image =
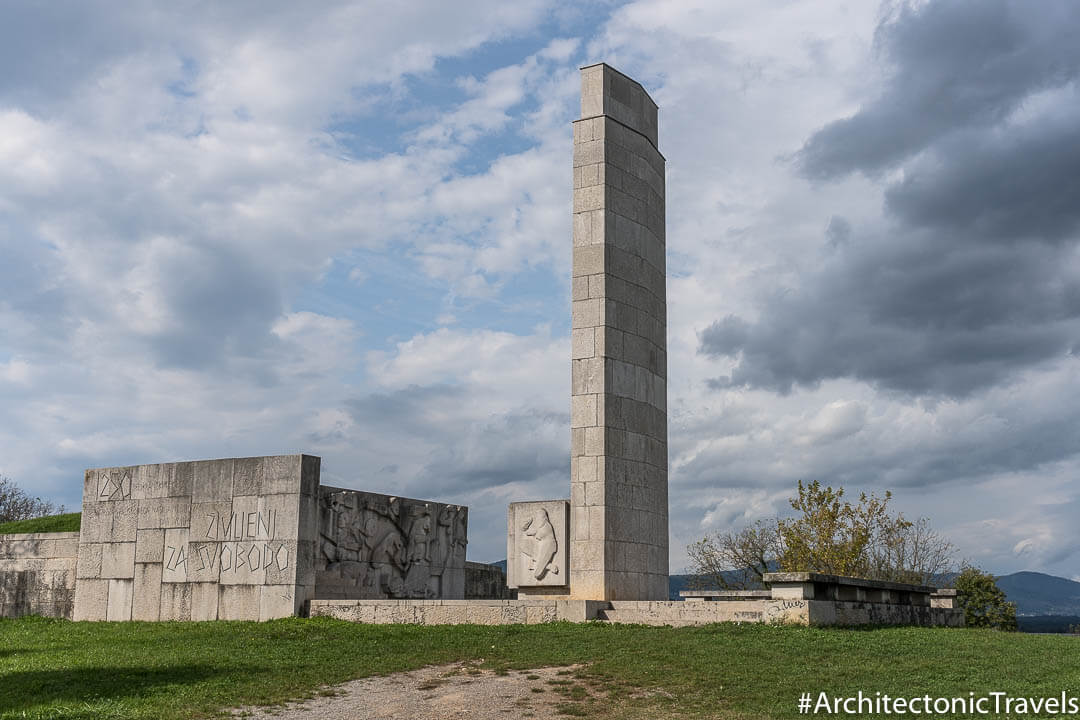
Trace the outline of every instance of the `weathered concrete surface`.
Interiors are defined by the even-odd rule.
[[[926,607],[931,606],[930,597],[937,589],[927,586],[807,572],[790,572],[786,573],[766,573],[763,577],[764,583],[770,587],[772,599],[809,599],[899,604]]]
[[[507,583],[509,588],[530,589],[566,588],[570,581],[569,528],[570,509],[568,500],[551,500],[511,503],[508,510],[507,539]]]
[[[467,561],[465,565],[465,599],[496,599],[501,600],[516,599],[518,593],[508,587],[505,574],[500,567],[490,564]]]
[[[157,620],[268,619],[302,613],[314,592],[320,459],[306,454],[197,461],[86,470],[84,481],[82,523],[78,543],[73,615],[75,620]]]
[[[657,148],[657,106],[639,84],[605,64],[582,68],[581,118],[573,124],[574,158],[572,317],[571,484],[570,597],[597,600],[662,600],[668,593],[667,409],[665,209],[665,161]]]
[[[884,603],[817,600],[732,599],[720,602],[642,601],[583,601],[527,596],[514,600],[420,601],[400,600],[314,600],[311,604],[311,615],[374,624],[530,624],[562,620],[578,622],[594,619],[608,622],[678,627],[723,622],[742,622],[820,626],[841,625],[907,625],[963,627],[962,613],[956,610]]]
[[[875,626],[898,625],[956,627],[964,627],[963,611],[956,609],[874,602],[854,602],[819,600],[808,600],[809,624],[816,626],[829,626],[833,625],[850,626],[871,625]]]
[[[611,601],[608,607],[599,611],[598,618],[612,622],[678,627],[723,622],[744,622],[810,625],[809,609],[804,601],[792,602],[768,600],[732,600],[723,602],[640,601]]]
[[[311,617],[331,617],[344,620],[377,624],[476,624],[489,625],[512,624],[532,624],[562,620],[578,622],[595,619],[604,602],[526,597],[513,600],[313,600],[310,605]]]
[[[467,507],[325,486],[319,489],[319,548],[316,560],[315,598],[324,599],[433,598],[463,599],[465,595],[465,565],[468,517]]]
[[[931,607],[938,608],[944,608],[951,609],[958,608],[957,601],[958,594],[956,589],[940,589],[934,592],[930,597],[931,603]]]
[[[17,617],[29,615],[64,618],[72,617],[74,598],[79,533],[0,534],[0,617]]]

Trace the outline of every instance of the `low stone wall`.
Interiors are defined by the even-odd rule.
[[[513,600],[312,600],[311,615],[372,624],[411,624],[434,625],[465,624],[532,624],[562,620],[577,622],[596,620],[618,623],[681,627],[723,622],[743,622],[816,626],[901,625],[963,627],[962,615],[955,610],[925,606],[822,600],[729,599],[722,602],[557,600],[549,597],[528,596]]]
[[[935,607],[869,602],[851,602],[819,600],[808,601],[810,624],[816,626],[885,626],[964,627],[963,614],[961,610]]]
[[[554,600],[547,598],[525,598],[515,600],[312,600],[310,606],[311,617],[329,617],[350,621],[377,624],[410,624],[433,625],[464,624],[499,625],[504,624],[535,624],[560,620],[579,622],[596,619],[599,610],[608,603],[583,600]]]
[[[28,615],[65,618],[72,618],[79,539],[79,532],[0,535],[0,617],[18,617]]]
[[[755,599],[744,600],[734,599],[723,602],[639,601],[610,601],[607,608],[599,611],[598,618],[609,622],[679,627],[724,622],[741,622],[805,625],[811,624],[809,603],[805,601],[790,601]]]

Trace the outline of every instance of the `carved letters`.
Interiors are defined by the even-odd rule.
[[[131,476],[130,469],[103,471],[98,480],[98,499],[104,501],[125,500],[131,497]]]

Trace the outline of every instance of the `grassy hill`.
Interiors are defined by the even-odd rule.
[[[4,523],[0,523],[0,534],[59,532],[76,532],[80,530],[81,513],[69,513],[65,514]]]
[[[20,718],[160,718],[164,720],[211,716],[236,705],[275,703],[319,693],[326,686],[362,677],[455,662],[503,673],[528,673],[528,668],[575,665],[540,693],[564,715],[608,720],[658,718],[798,718],[798,697],[807,692],[845,698],[867,690],[897,696],[965,697],[999,691],[1015,697],[1058,697],[1064,688],[1076,696],[1076,678],[1080,677],[1080,639],[982,630],[915,628],[837,629],[726,624],[692,628],[556,623],[527,626],[473,626],[369,625],[324,619],[287,619],[268,622],[164,623],[77,623],[25,618],[0,620],[0,720]]]

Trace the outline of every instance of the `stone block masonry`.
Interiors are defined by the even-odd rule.
[[[0,617],[18,617],[31,614],[49,617],[71,617],[74,596],[79,533],[0,534]]]
[[[172,463],[86,470],[84,481],[82,525],[78,541],[73,616],[75,620],[201,620],[228,619],[263,620],[303,613],[316,588],[314,562],[318,530],[319,458],[304,454]]]
[[[665,241],[665,160],[658,150],[657,106],[639,84],[604,63],[582,68],[581,118],[573,124],[573,218],[570,597],[593,600],[664,600],[668,592],[666,278]]]

